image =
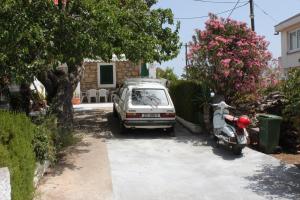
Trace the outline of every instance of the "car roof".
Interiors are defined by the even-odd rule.
[[[146,78],[127,78],[124,82],[125,85],[133,85],[145,83],[158,83],[162,85],[166,85],[167,80],[166,79],[162,79]]]
[[[151,88],[158,89],[166,89],[165,86],[162,85],[158,83],[138,83],[140,84],[135,84],[127,85],[127,87],[131,89],[134,88],[146,88],[153,89]]]

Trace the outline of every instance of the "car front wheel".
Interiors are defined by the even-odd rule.
[[[125,134],[129,131],[128,130],[124,125],[122,121],[121,120],[119,124],[120,134]]]
[[[116,109],[114,105],[113,108],[113,115],[114,117],[118,117],[118,114]]]

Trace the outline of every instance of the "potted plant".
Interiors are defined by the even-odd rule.
[[[72,100],[72,104],[75,105],[77,105],[81,103],[80,100],[80,94],[79,94],[75,92],[74,92]]]

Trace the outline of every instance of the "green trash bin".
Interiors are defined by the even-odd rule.
[[[259,114],[258,117],[260,130],[259,131],[259,141],[260,147],[262,151],[268,154],[273,153],[277,146],[278,146],[280,134],[280,127],[282,119],[282,117],[274,115],[266,114]]]

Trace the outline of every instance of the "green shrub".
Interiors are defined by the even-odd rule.
[[[0,167],[8,167],[10,171],[11,175],[12,191],[12,200],[31,200],[32,198],[34,188],[33,187],[33,179],[35,167],[35,156],[32,143],[34,137],[34,133],[36,130],[36,126],[32,124],[30,120],[23,114],[9,113],[10,112],[0,111]]]
[[[39,161],[46,159],[51,161],[54,162],[56,161],[56,153],[64,148],[74,144],[77,142],[73,135],[73,132],[71,132],[63,128],[58,127],[57,124],[57,118],[53,115],[48,115],[44,116],[41,116],[33,118],[32,121],[37,125],[39,130],[35,136],[37,141],[35,143],[34,141],[37,157]]]
[[[294,69],[290,70],[288,75],[288,79],[283,82],[282,87],[282,91],[287,101],[285,105],[284,111],[283,113],[285,120],[292,122],[293,126],[298,130],[299,136],[300,134],[300,84],[300,71],[299,67]]]
[[[32,142],[37,161],[41,162],[41,163],[46,160],[49,160],[50,162],[54,162],[55,160],[56,151],[54,145],[53,140],[53,136],[52,132],[48,130],[46,126],[42,125],[43,126],[37,126],[37,127],[34,133],[34,137]]]
[[[177,115],[190,122],[199,124],[203,124],[203,107],[204,103],[208,102],[209,96],[210,96],[210,92],[207,86],[203,83],[201,83],[193,81],[179,80],[171,84],[170,89],[169,87],[170,94],[174,103]]]
[[[58,140],[58,133],[56,123],[56,119],[55,117],[46,115],[47,116],[40,116],[32,119],[33,123],[37,125],[37,127],[34,133],[33,143],[34,149],[36,155],[36,159],[41,163],[45,160],[49,160],[51,162],[55,162],[56,160],[56,152],[57,146],[56,144]]]

